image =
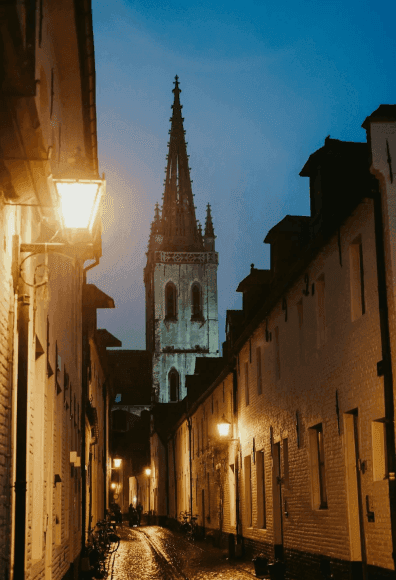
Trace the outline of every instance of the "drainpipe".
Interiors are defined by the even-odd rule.
[[[27,424],[28,372],[29,314],[30,298],[27,287],[19,276],[18,287],[18,300],[17,323],[18,334],[17,401],[16,432],[16,470],[15,493],[15,534],[14,557],[14,579],[23,579],[25,569],[26,516],[27,474]],[[19,235],[13,235],[13,262],[19,268]]]
[[[192,485],[192,454],[191,439],[192,425],[191,421],[191,417],[188,417],[187,420],[188,424],[189,436],[189,468],[190,482],[189,480],[190,486],[190,509],[191,519],[193,515],[193,506]]]
[[[103,472],[103,518],[105,518],[106,511],[107,505],[107,453],[108,449],[107,440],[107,435],[108,419],[107,415],[108,411],[107,402],[107,381],[105,380],[102,388],[104,416],[104,432],[103,465],[102,464]]]
[[[178,518],[177,493],[177,478],[176,467],[175,446],[175,442],[173,434],[172,436],[172,441],[173,457],[174,477],[174,481],[175,509],[175,516],[176,522]]]
[[[88,388],[87,383],[88,379],[87,375],[89,351],[88,336],[88,322],[86,316],[82,308],[82,374],[81,407],[81,474],[82,496],[82,516],[81,539],[81,546],[82,554],[85,555],[85,542],[86,520],[86,504],[87,500],[86,495],[86,428],[85,424],[86,416],[86,404]],[[85,271],[84,274],[84,280],[83,284],[85,284]]]
[[[396,484],[395,473],[396,469],[395,458],[394,403],[393,378],[390,339],[387,287],[386,282],[384,230],[381,195],[381,181],[379,181],[379,187],[373,192],[376,250],[380,328],[381,338],[382,360],[378,370],[378,375],[382,372],[384,379],[384,397],[387,464],[392,543],[392,557],[396,571]]]

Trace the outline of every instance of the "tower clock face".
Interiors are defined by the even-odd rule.
[[[160,235],[156,235],[155,238],[155,242],[158,243],[162,243],[163,239],[164,238]]]

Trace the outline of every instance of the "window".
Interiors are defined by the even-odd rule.
[[[363,258],[363,254],[361,238],[359,237],[350,246],[350,277],[351,299],[351,317],[353,322],[355,320],[365,313],[364,281]]]
[[[259,346],[256,350],[256,354],[257,372],[257,391],[259,395],[262,394],[262,368],[261,353],[261,349]]]
[[[169,373],[169,397],[170,401],[174,402],[179,400],[179,376],[178,372],[174,369],[170,369],[172,370]]]
[[[245,400],[246,406],[249,405],[249,385],[248,368],[248,364],[246,361],[245,366]]]
[[[208,471],[207,473],[207,482],[208,498],[207,502],[208,506],[208,518],[210,521],[210,514],[211,516],[210,509],[210,475]]]
[[[256,467],[257,489],[257,528],[266,528],[266,516],[265,493],[265,475],[264,454],[263,450],[256,453]]]
[[[325,281],[323,273],[319,278],[316,283],[316,304],[317,326],[317,347],[318,349],[322,348],[325,343],[326,335],[325,301]]]
[[[177,317],[176,300],[177,294],[175,285],[171,282],[168,282],[165,289],[165,319],[174,319]]]
[[[326,479],[325,468],[324,447],[323,430],[322,423],[309,429],[310,443],[311,468],[313,503],[314,509],[327,509],[327,498]]]
[[[305,360],[304,336],[304,330],[303,323],[304,321],[303,302],[302,298],[297,304],[298,325],[299,335],[299,350],[300,364],[303,364]]]
[[[286,437],[283,441],[283,483],[286,489],[289,485],[289,457],[288,444],[288,440]]]
[[[372,421],[372,446],[373,468],[373,481],[381,481],[387,478],[386,451],[386,442],[385,423],[382,421]]]
[[[191,296],[192,310],[192,314],[191,319],[202,319],[202,310],[201,287],[197,282],[192,285]]]
[[[247,527],[252,527],[252,493],[251,470],[251,455],[244,457],[244,464],[245,486],[245,503],[246,523]]]
[[[276,380],[280,380],[280,370],[281,372],[280,363],[280,356],[279,335],[279,327],[276,327],[274,333],[274,344],[275,366],[275,376]]]

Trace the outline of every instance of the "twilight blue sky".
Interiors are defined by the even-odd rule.
[[[241,296],[234,291],[238,284],[249,272],[251,263],[260,268],[269,268],[269,247],[262,242],[268,230],[287,214],[309,215],[308,179],[299,177],[300,170],[311,153],[322,146],[326,136],[351,141],[365,141],[365,133],[360,124],[381,103],[396,103],[395,36],[396,3],[387,0],[290,0],[203,1],[199,3],[155,0],[93,0],[93,7],[97,84],[97,109],[100,169],[106,173],[108,194],[105,203],[103,253],[100,265],[91,271],[88,279],[114,298],[117,310],[99,311],[98,323],[123,341],[123,348],[145,348],[145,309],[143,275],[149,231],[155,204],[162,196],[174,75],[179,74],[185,128],[198,218],[204,224],[206,203],[211,203],[219,257],[218,286],[220,338],[223,342],[226,309],[241,307]]]

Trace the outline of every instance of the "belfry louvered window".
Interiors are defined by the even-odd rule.
[[[199,284],[195,282],[192,286],[191,292],[192,308],[192,317],[193,319],[197,319],[202,317],[202,307],[201,292],[201,288]]]
[[[176,318],[177,314],[176,306],[176,302],[177,294],[175,285],[171,282],[168,282],[165,289],[165,317],[168,319]]]
[[[178,372],[174,369],[170,369],[172,370],[169,373],[169,398],[171,402],[175,402],[179,400],[179,382],[180,384],[179,376]]]

